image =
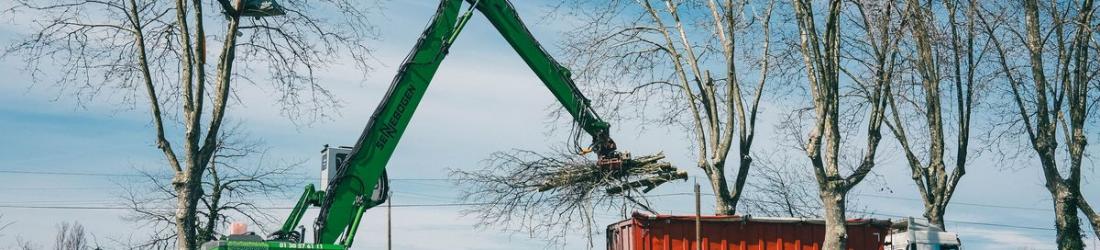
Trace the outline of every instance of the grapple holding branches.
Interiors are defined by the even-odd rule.
[[[464,210],[467,215],[475,216],[479,221],[478,226],[497,227],[520,231],[554,240],[563,233],[578,227],[586,227],[592,223],[593,209],[623,206],[637,206],[650,211],[644,197],[638,195],[673,180],[687,179],[687,174],[662,159],[666,157],[661,153],[631,158],[629,153],[616,153],[622,163],[613,166],[605,165],[596,160],[577,154],[575,150],[556,150],[550,154],[524,150],[515,150],[494,153],[486,161],[485,167],[478,170],[452,170],[452,177],[460,187],[461,201],[477,204]]]
[[[539,185],[537,190],[541,192],[568,186],[603,186],[604,191],[610,195],[620,194],[629,189],[644,187],[643,193],[651,190],[657,186],[672,180],[687,180],[687,173],[672,166],[670,162],[660,161],[666,157],[661,153],[635,158],[630,158],[628,154],[622,154],[625,158],[613,165],[604,164],[600,161],[593,163],[573,164],[567,165],[556,173],[547,175],[545,180]],[[590,185],[581,185],[586,182],[590,182]]]

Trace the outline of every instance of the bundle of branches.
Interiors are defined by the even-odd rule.
[[[452,170],[452,176],[462,188],[461,198],[466,202],[479,204],[464,211],[468,215],[475,215],[479,220],[479,225],[500,227],[541,235],[552,242],[560,239],[574,226],[591,226],[591,210],[597,207],[609,208],[630,203],[649,210],[647,206],[637,201],[634,197],[672,180],[687,179],[686,172],[678,170],[669,163],[660,161],[665,157],[661,154],[625,159],[620,167],[612,168],[597,165],[596,161],[565,150],[559,150],[551,155],[523,150],[508,151],[491,154],[486,168],[474,171]]]
[[[544,180],[536,189],[540,192],[561,188],[595,186],[606,185],[605,189],[607,193],[612,195],[622,193],[628,189],[643,187],[643,193],[650,191],[657,186],[672,180],[688,178],[686,173],[675,168],[668,162],[660,162],[664,157],[663,153],[624,160],[620,166],[600,166],[590,161],[583,161],[579,164],[562,164],[558,159],[548,158],[535,159],[536,164],[541,161],[551,164],[561,164],[562,168],[556,169],[544,176]],[[525,162],[520,165],[530,165]]]

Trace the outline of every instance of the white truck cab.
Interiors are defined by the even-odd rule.
[[[894,223],[891,230],[891,234],[886,238],[885,247],[886,250],[958,250],[962,249],[961,241],[956,233],[948,232],[939,227],[923,221],[917,221],[911,217],[899,223]]]

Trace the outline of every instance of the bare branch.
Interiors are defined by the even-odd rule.
[[[549,155],[529,151],[517,150],[513,152],[496,152],[488,159],[486,168],[475,171],[451,170],[457,185],[464,186],[460,197],[464,202],[479,204],[463,212],[477,217],[481,227],[493,227],[532,234],[545,238],[551,243],[560,242],[565,233],[575,228],[589,228],[592,208],[627,206],[640,203],[635,198],[644,198],[643,194],[668,181],[686,179],[688,174],[673,167],[668,163],[660,161],[664,155],[645,156],[624,161],[620,168],[612,169],[597,165],[593,161],[565,150]]]

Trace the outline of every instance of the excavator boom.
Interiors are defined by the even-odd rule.
[[[316,223],[316,241],[322,243],[336,242],[339,236],[344,235],[343,243],[350,245],[351,231],[365,207],[354,202],[370,194],[439,66],[447,55],[450,47],[473,14],[472,9],[459,16],[462,0],[443,0],[440,5],[436,15],[399,71],[392,84],[390,89],[365,129],[344,166],[338,168],[337,180],[332,181],[321,206],[321,211]],[[474,9],[483,14],[542,81],[555,97],[588,134],[596,138],[594,148],[602,154],[614,154],[614,144],[607,135],[609,124],[599,118],[571,79],[569,71],[553,59],[539,44],[520,19],[513,6],[507,0],[467,0]]]
[[[315,191],[309,186],[281,230],[272,235],[276,238],[263,243],[270,249],[330,249],[351,246],[362,215],[368,209],[378,204],[369,199],[412,116],[432,79],[456,38],[476,10],[484,15],[533,71],[583,130],[593,137],[592,148],[603,161],[616,161],[620,156],[608,133],[610,125],[598,116],[573,82],[570,72],[551,57],[541,46],[520,19],[511,3],[506,0],[465,0],[470,4],[466,12],[462,11],[463,0],[442,0],[433,18],[400,68],[384,98],[376,109],[349,156],[337,169],[337,174],[324,191]],[[302,236],[290,237],[307,207],[320,205],[320,211],[314,226],[314,244],[300,244]],[[230,246],[231,240],[212,243],[210,249],[241,249]],[[254,248],[259,243],[240,243]]]

